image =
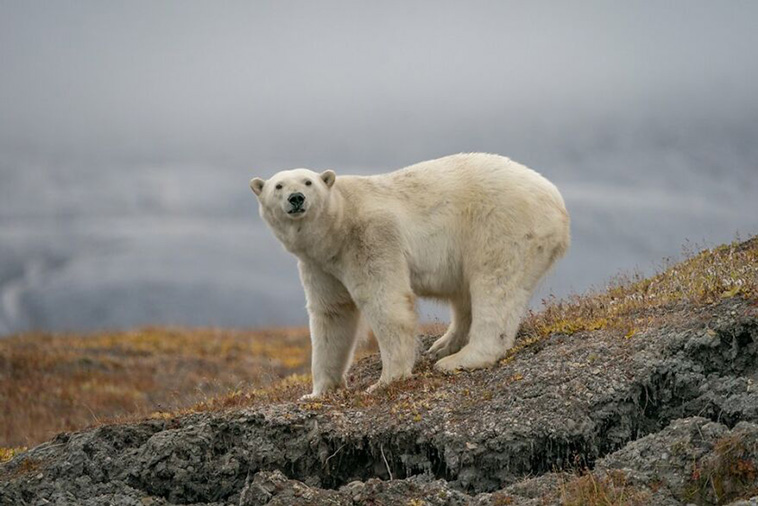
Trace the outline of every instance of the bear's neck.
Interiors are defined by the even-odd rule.
[[[328,203],[317,216],[312,217],[307,223],[294,222],[286,232],[286,237],[279,237],[288,250],[302,260],[322,264],[330,263],[338,256],[344,243],[345,227],[345,198],[335,186],[330,193],[330,198]]]

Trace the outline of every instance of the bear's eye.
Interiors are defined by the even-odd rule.
[[[313,183],[309,180],[306,180],[305,185],[307,186],[311,186],[312,184]]]
[[[279,190],[282,189],[282,184],[277,184],[275,187],[275,189]]]

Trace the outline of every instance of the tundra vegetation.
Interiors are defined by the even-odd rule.
[[[516,347],[492,369],[442,374],[422,355],[412,377],[370,394],[364,391],[379,375],[380,363],[375,350],[364,348],[350,372],[348,388],[305,402],[296,400],[309,391],[307,330],[301,329],[237,332],[208,329],[148,329],[80,335],[23,334],[0,341],[1,427],[0,499],[77,496],[94,503],[105,492],[114,502],[149,498],[157,504],[375,503],[442,504],[726,504],[758,494],[758,238],[685,254],[684,261],[666,262],[654,276],[620,275],[605,287],[561,300],[551,298],[522,322]],[[73,462],[77,462],[89,480],[84,486],[67,475]],[[430,344],[441,329],[423,329],[419,350]],[[25,451],[59,431],[85,430],[57,435],[53,441]]]

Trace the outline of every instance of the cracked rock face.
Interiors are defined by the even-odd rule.
[[[626,490],[642,504],[722,503],[749,499],[751,480],[758,479],[758,337],[758,309],[746,301],[736,298],[697,311],[682,309],[663,324],[627,339],[599,332],[553,336],[521,351],[515,358],[492,369],[442,376],[422,362],[415,378],[386,397],[343,394],[314,403],[280,403],[223,413],[201,413],[171,420],[152,420],[134,424],[105,426],[75,434],[64,434],[0,466],[0,504],[241,504],[407,504],[416,499],[419,504],[552,504],[581,491],[574,471],[587,468],[583,480]],[[365,388],[378,368],[377,357],[370,357],[355,365],[355,390]]]

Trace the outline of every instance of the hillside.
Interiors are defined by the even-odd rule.
[[[86,335],[39,333],[27,333],[0,339],[0,435],[0,448],[13,448],[37,445],[62,431],[78,430],[93,425],[124,418],[139,419],[190,406],[239,389],[265,386],[286,376],[307,373],[309,358],[308,330],[303,328],[242,331],[206,329],[158,328],[154,327],[122,332],[100,332]]]
[[[82,432],[60,434],[52,440],[17,456],[0,467],[0,504],[233,504],[595,504],[724,504],[758,495],[758,239],[700,252],[648,279],[616,279],[605,292],[550,303],[523,323],[516,349],[492,369],[446,375],[435,372],[427,359],[419,361],[415,377],[370,395],[363,392],[379,374],[380,362],[375,354],[360,359],[352,369],[350,389],[313,402],[297,402],[308,386],[307,376],[292,376],[267,388],[240,390],[141,421],[105,424]],[[424,347],[435,337],[421,336]]]

